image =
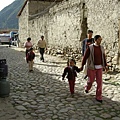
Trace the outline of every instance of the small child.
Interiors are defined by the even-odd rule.
[[[62,79],[63,81],[65,77],[67,74],[67,77],[69,84],[71,94],[73,97],[74,93],[75,82],[75,78],[77,77],[77,72],[80,72],[80,70],[76,65],[76,63],[74,59],[70,59],[69,61],[68,59],[67,66],[64,70],[63,74],[62,75]]]
[[[33,70],[33,64],[34,62],[33,61],[35,57],[35,53],[33,52],[33,48],[30,48],[28,54],[27,52],[27,57],[26,58],[28,62],[29,66],[29,72],[32,72]]]

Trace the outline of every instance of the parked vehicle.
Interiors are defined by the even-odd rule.
[[[15,46],[18,46],[19,41],[18,34],[17,32],[15,35],[14,33],[14,40],[11,41],[11,44]]]
[[[18,45],[19,43],[18,33],[16,32],[11,31],[10,34],[11,45],[18,46],[20,45]]]
[[[3,33],[5,34],[0,34],[0,43],[3,44],[9,44],[10,42],[10,34],[7,34]]]

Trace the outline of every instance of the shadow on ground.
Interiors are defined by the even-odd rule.
[[[103,96],[103,102],[102,104],[96,101],[95,99],[95,95],[90,94],[85,94],[83,91],[83,86],[75,87],[76,91],[76,92],[73,98],[70,94],[69,91],[69,87],[67,82],[65,82],[61,81],[61,74],[56,72],[49,73],[49,69],[45,71],[44,66],[48,66],[55,69],[57,66],[60,70],[60,65],[49,65],[49,63],[44,63],[46,64],[40,63],[34,66],[39,65],[39,67],[35,69],[33,73],[29,73],[27,68],[28,66],[24,58],[24,53],[13,50],[9,48],[4,48],[9,50],[4,50],[4,55],[3,55],[0,50],[0,58],[4,58],[7,59],[9,68],[9,72],[8,79],[10,81],[11,85],[11,92],[10,97],[12,105],[18,110],[18,106],[22,106],[26,109],[21,110],[25,116],[31,115],[30,116],[29,120],[37,120],[39,119],[44,120],[48,118],[52,120],[74,120],[72,119],[81,120],[93,120],[97,120],[101,118],[101,120],[117,120],[117,118],[120,118],[120,102],[116,101],[112,101],[109,97]]]

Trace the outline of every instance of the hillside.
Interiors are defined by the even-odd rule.
[[[1,10],[0,13],[0,29],[18,29],[18,20],[17,15],[22,6],[24,2],[24,0],[16,0],[8,6]]]

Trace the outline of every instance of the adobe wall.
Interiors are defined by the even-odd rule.
[[[32,20],[29,21],[29,35],[32,39],[32,42],[36,45],[39,39],[41,39],[41,35],[44,35],[45,36],[46,41],[47,40],[49,39],[46,39],[47,38],[48,30],[47,26],[49,25],[48,20],[49,22],[48,18],[48,14],[45,15],[41,17],[37,18],[36,18]]]
[[[118,50],[120,49],[119,40],[119,15],[120,11],[119,10],[120,2],[117,0],[91,0],[67,0],[69,1],[64,0],[64,1],[59,3],[50,9],[48,13],[44,15],[38,15],[40,16],[33,18],[35,19],[29,19],[29,21],[25,23],[28,23],[28,26],[25,25],[24,29],[22,25],[23,21],[23,17],[25,17],[25,11],[26,9],[22,12],[23,16],[22,18],[21,15],[19,20],[21,24],[20,25],[20,30],[22,29],[24,32],[27,31],[26,33],[32,38],[32,42],[37,45],[37,42],[40,38],[41,35],[44,35],[47,42],[51,51],[49,53],[54,52],[53,54],[57,52],[57,51],[62,52],[68,48],[70,53],[71,54],[67,56],[75,55],[78,59],[82,55],[80,54],[81,48],[81,41],[84,37],[85,39],[87,29],[91,29],[94,31],[94,35],[99,34],[103,37],[102,43],[106,50],[108,61],[113,62],[115,66],[117,63]],[[30,6],[29,4],[29,9],[34,10],[35,5],[31,4]],[[25,35],[21,36],[20,34],[22,42],[24,39],[23,38],[27,37]]]
[[[48,40],[49,45],[55,46],[57,45],[61,47],[71,46],[72,47],[79,48],[80,46],[81,27],[82,15],[82,8],[81,10],[82,4],[78,0],[74,0],[74,2],[64,2],[58,6],[54,6],[54,7],[50,9],[49,20],[48,35],[50,40]]]
[[[18,21],[19,25],[19,38],[21,43],[21,47],[25,41],[26,41],[28,36],[30,36],[28,34],[29,30],[28,27],[29,29],[28,24],[28,12],[29,14],[28,9],[28,4],[27,4],[24,9],[22,13],[19,18],[19,23]]]
[[[41,34],[43,34],[45,30],[44,29],[43,30],[44,26],[48,26],[46,25],[43,26],[44,22],[46,23],[46,19],[44,19],[46,15],[45,14],[42,18],[41,16],[37,18],[33,15],[35,15],[44,9],[51,4],[50,2],[46,2],[34,1],[31,2],[30,0],[29,2],[26,3],[28,4],[26,4],[24,9],[19,17],[19,37],[21,44],[22,47],[25,41],[26,41],[28,37],[31,37],[32,39],[32,41],[35,45],[36,43],[36,41],[40,38]],[[39,32],[41,31],[42,33]],[[48,20],[48,17],[47,18]]]
[[[120,49],[118,42],[119,40],[119,14],[120,12],[119,7],[120,3],[119,0],[92,0],[87,0],[86,4],[88,12],[87,19],[88,24],[88,28],[89,28],[93,29],[94,32],[94,36],[95,34],[99,34],[103,37],[102,44],[105,46],[107,55],[109,58],[109,60],[113,59],[112,63],[113,62],[115,62],[117,58],[118,53],[118,49]]]
[[[59,48],[59,51],[60,49],[62,53],[63,48],[67,47],[72,48],[76,51],[76,50],[80,52],[81,44],[80,39],[81,41],[81,36],[82,32],[81,28],[83,16],[83,11],[82,6],[83,8],[83,2],[80,2],[80,0],[76,0],[69,2],[64,1],[61,3],[59,3],[50,9],[49,13],[45,14],[46,15],[41,15],[33,19],[29,20],[28,25],[29,23],[29,36],[31,36],[34,43],[35,44],[37,44],[37,42],[40,38],[41,35],[44,35],[50,49],[55,49]],[[85,39],[87,29],[86,28],[83,36],[84,36]],[[32,10],[32,6],[30,4],[31,8]],[[54,51],[56,50],[52,50]],[[76,52],[75,54],[77,54]],[[80,57],[80,54],[79,55]]]

